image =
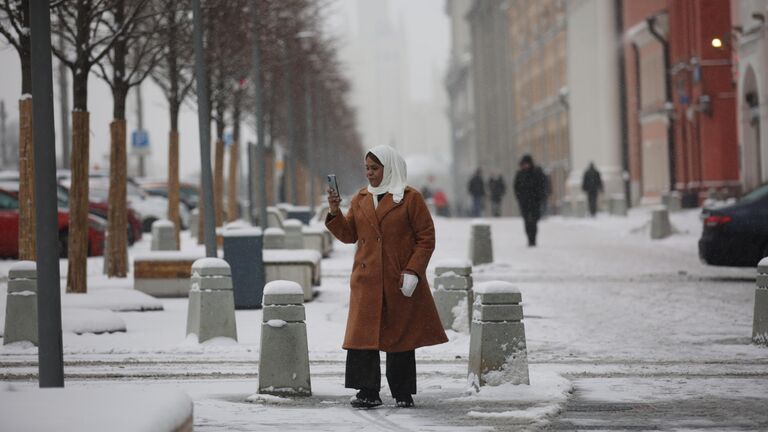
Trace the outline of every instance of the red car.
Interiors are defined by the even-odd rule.
[[[17,193],[0,189],[0,257],[9,258],[18,258],[19,203]],[[88,244],[88,256],[103,256],[106,225],[106,221],[102,218],[89,213]],[[59,208],[58,215],[59,245],[59,255],[66,258],[67,254],[69,219],[69,213]]]
[[[128,225],[127,234],[128,244],[131,245],[142,238],[142,223],[141,218],[133,208],[127,207],[127,217]],[[91,197],[89,203],[89,213],[100,217],[104,219],[108,219],[108,202],[96,201]],[[58,183],[58,191],[59,207],[68,208],[69,196],[68,188]]]

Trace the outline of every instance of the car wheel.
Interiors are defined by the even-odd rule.
[[[67,258],[68,254],[68,231],[60,231],[58,238],[58,249],[60,258]]]
[[[147,233],[151,232],[152,224],[158,219],[151,217],[146,219],[142,222],[142,231]]]

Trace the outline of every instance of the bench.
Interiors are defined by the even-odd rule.
[[[190,289],[190,281],[192,264],[202,256],[196,253],[173,251],[155,251],[146,253],[134,255],[134,289],[156,297],[187,297]]]

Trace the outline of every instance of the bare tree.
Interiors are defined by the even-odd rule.
[[[112,20],[107,20],[107,25],[112,33],[122,30],[123,36],[117,39],[108,53],[97,64],[96,74],[109,85],[113,98],[113,120],[110,125],[110,175],[107,229],[107,247],[105,253],[105,270],[108,277],[126,277],[128,269],[127,244],[127,204],[126,193],[127,171],[126,136],[126,121],[125,116],[127,95],[130,89],[141,84],[149,75],[153,67],[159,59],[161,52],[156,33],[154,5],[148,0],[113,0],[109,14]]]
[[[167,185],[168,189],[168,219],[175,223],[177,245],[180,245],[180,231],[181,221],[179,213],[179,132],[178,128],[179,120],[179,114],[182,104],[192,90],[194,82],[192,48],[192,22],[188,17],[192,3],[188,0],[180,0],[175,2],[165,1],[159,12],[157,34],[163,50],[161,59],[157,64],[152,73],[152,78],[163,91],[169,106],[170,121],[169,144],[169,161]]]
[[[92,68],[104,58],[124,35],[127,26],[116,27],[114,21],[114,16],[110,12],[114,6],[114,0],[72,0],[61,3],[56,9],[52,21],[52,29],[66,42],[64,51],[54,46],[54,53],[73,73],[72,154],[72,174],[70,192],[70,220],[68,236],[68,269],[67,292],[87,293],[88,218],[89,190],[89,116],[87,103],[88,99],[88,79]],[[139,12],[140,8],[135,8],[126,14],[126,22],[131,22]]]

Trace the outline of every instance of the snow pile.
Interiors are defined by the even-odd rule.
[[[468,302],[467,298],[464,298],[455,306],[451,310],[454,317],[454,320],[451,327],[456,332],[468,334],[470,329],[469,326],[470,322],[468,314]]]
[[[512,283],[505,281],[488,281],[486,282],[478,283],[473,287],[473,291],[477,294],[511,293],[520,293],[519,289],[515,287]]]
[[[86,294],[66,294],[62,296],[62,308],[69,308],[92,309],[105,309],[117,312],[132,311],[159,311],[163,310],[162,302],[151,296],[139,291],[131,289],[111,288],[103,288],[105,289],[92,290]]]
[[[0,391],[0,417],[5,431],[45,431],[58,430],[71,431],[156,432],[181,430],[183,426],[192,420],[193,403],[189,396],[179,390],[158,388],[134,389],[116,388],[112,385],[106,388],[69,389],[64,388],[30,389],[18,391],[8,387]],[[45,410],[45,415],[38,415],[42,406]]]
[[[91,333],[97,334],[119,332],[126,332],[126,327],[125,323],[116,313],[106,310],[71,308],[62,309],[62,331],[78,334]]]
[[[244,400],[247,402],[257,404],[289,404],[293,402],[292,399],[266,394],[255,393],[249,396]]]
[[[285,235],[285,231],[283,229],[275,227],[269,227],[264,231],[265,235]]]

